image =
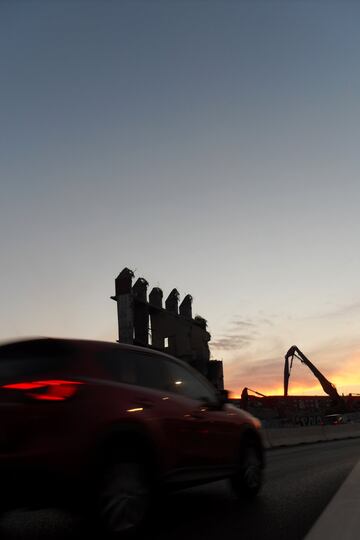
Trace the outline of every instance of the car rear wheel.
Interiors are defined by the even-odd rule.
[[[249,498],[256,496],[261,488],[263,481],[263,467],[260,450],[251,440],[243,446],[240,456],[239,468],[235,475],[231,479],[231,485],[236,495],[243,498],[245,497]]]
[[[150,502],[150,485],[143,465],[138,463],[130,463],[115,463],[110,465],[103,471],[98,485],[97,506],[98,521],[103,532],[110,538],[125,538],[132,537],[141,531],[146,521],[149,514]]]

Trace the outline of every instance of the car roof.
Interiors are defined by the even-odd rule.
[[[182,361],[174,357],[156,349],[121,343],[96,340],[46,337],[36,337],[17,340],[3,343],[0,347],[0,359],[10,354],[18,354],[22,352],[32,352],[35,354],[40,352],[44,353],[56,350],[61,353],[65,353],[74,350],[80,351],[92,349],[97,350],[107,348],[113,348],[118,350],[140,352],[148,354],[156,354],[175,361],[182,362]]]
[[[0,359],[18,358],[22,353],[28,357],[40,355],[43,356],[48,354],[53,357],[57,355],[61,356],[75,352],[79,353],[83,351],[89,352],[89,349],[95,351],[100,351],[106,349],[114,349],[118,350],[140,352],[149,356],[153,356],[162,357],[185,367],[195,375],[200,376],[206,384],[212,386],[209,380],[184,360],[175,357],[151,347],[143,347],[129,344],[96,340],[46,337],[38,337],[11,341],[0,345]]]

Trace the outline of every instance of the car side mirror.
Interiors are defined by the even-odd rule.
[[[219,403],[222,408],[226,403],[228,403],[229,399],[229,391],[227,390],[220,390],[219,393]]]

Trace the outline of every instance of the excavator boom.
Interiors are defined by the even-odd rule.
[[[319,381],[325,393],[330,396],[333,400],[338,401],[341,399],[335,387],[310,361],[300,350],[297,346],[292,346],[288,351],[285,356],[284,379],[284,395],[287,396],[288,394],[288,387],[290,375],[291,370],[294,357],[298,358],[303,363],[306,365]]]

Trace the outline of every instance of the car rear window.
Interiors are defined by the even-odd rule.
[[[44,340],[36,342],[24,342],[16,343],[0,346],[0,382],[2,383],[20,378],[25,378],[58,371],[65,369],[69,366],[70,358],[74,353],[71,349],[68,344],[56,342],[55,343]]]

